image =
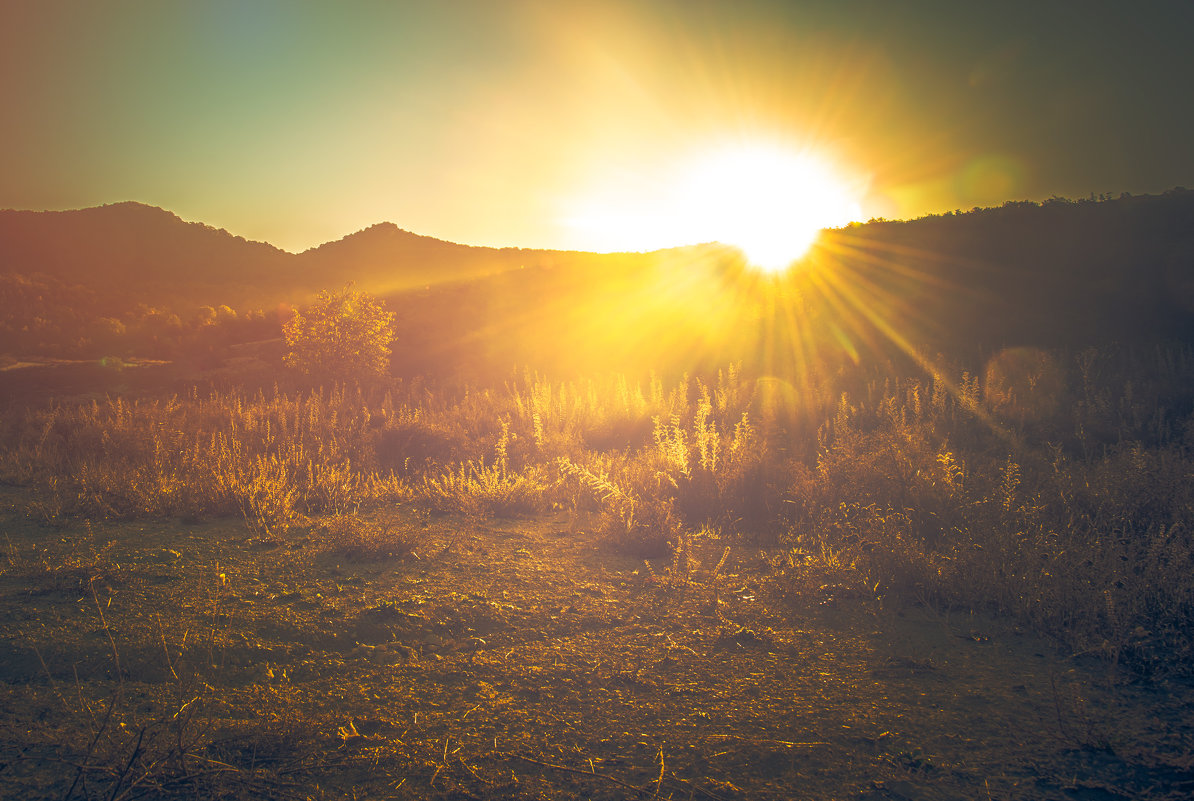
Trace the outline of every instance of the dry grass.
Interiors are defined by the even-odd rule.
[[[355,559],[365,560],[418,558],[418,550],[427,542],[422,529],[426,525],[405,515],[384,511],[369,516],[357,514],[330,516],[321,520],[316,532],[316,538],[321,546],[335,554]]]
[[[830,377],[808,376],[800,403],[778,403],[768,384],[730,368],[713,377],[635,382],[623,376],[564,383],[523,375],[502,388],[428,389],[422,386],[243,395],[235,391],[159,399],[61,402],[6,421],[0,440],[0,480],[36,488],[26,510],[31,519],[56,527],[75,519],[114,519],[242,517],[255,539],[275,542],[327,515],[335,522],[320,535],[337,549],[382,554],[392,533],[362,520],[397,503],[464,514],[474,521],[568,507],[613,549],[642,554],[669,553],[682,536],[709,526],[729,539],[788,547],[794,555],[785,571],[794,593],[813,584],[851,583],[881,596],[1011,614],[1113,664],[1146,671],[1183,669],[1194,643],[1191,520],[1194,465],[1194,358],[1183,348],[1145,352],[1083,351],[996,359],[985,375],[943,370],[932,380],[862,367]],[[395,551],[414,549],[399,535]]]

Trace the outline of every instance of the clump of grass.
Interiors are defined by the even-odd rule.
[[[615,375],[606,379],[590,378],[569,382],[554,383],[541,377],[528,374],[510,387],[513,423],[523,443],[529,443],[529,452],[547,461],[563,456],[576,456],[581,450],[633,452],[651,443],[652,417],[671,412],[672,399],[664,394],[662,380],[652,375],[645,392],[642,385],[631,381],[624,375]]]
[[[653,438],[660,471],[668,480],[677,513],[693,528],[704,524],[731,525],[758,530],[766,527],[780,500],[780,487],[772,478],[777,466],[772,462],[769,445],[761,436],[749,412],[743,410],[737,419],[727,420],[725,406],[717,408],[705,386],[697,381],[698,398],[690,419],[686,421],[675,414],[668,420],[656,418]]]
[[[1188,453],[1178,444],[1148,447],[1131,439],[1105,445],[1098,456],[1090,448],[1091,429],[1080,425],[1072,442],[1035,446],[991,416],[976,381],[964,376],[954,393],[908,381],[888,383],[861,397],[841,396],[836,412],[821,425],[816,467],[793,470],[786,506],[787,542],[802,558],[781,571],[793,594],[817,591],[818,575],[854,574],[878,593],[1017,616],[1068,644],[1074,651],[1101,655],[1111,663],[1146,671],[1177,668],[1178,662],[1159,655],[1194,653],[1194,596],[1186,577],[1194,567],[1192,492],[1184,478],[1192,469]],[[1076,417],[1120,406],[1105,389],[1077,392],[1094,398]],[[1121,431],[1147,429],[1136,401],[1135,422]],[[1088,353],[1079,374],[1090,375]]]
[[[418,523],[392,513],[370,517],[354,514],[331,516],[321,521],[317,536],[322,545],[334,553],[352,558],[367,559],[392,558],[405,559],[418,558],[417,550],[425,543],[424,531]]]
[[[508,449],[510,440],[508,424],[503,421],[500,435],[495,446],[495,459],[488,464],[483,460],[465,462],[437,477],[427,477],[415,491],[415,500],[430,509],[441,512],[460,512],[476,519],[491,517],[504,517],[535,512],[545,508],[549,488],[541,468],[532,466],[520,471],[511,469]]]
[[[830,603],[847,598],[875,599],[879,592],[879,582],[872,580],[867,568],[849,548],[833,547],[826,538],[813,541],[806,540],[772,558],[770,582],[787,601],[797,605],[811,603]]]
[[[693,534],[677,533],[671,549],[671,561],[661,571],[657,571],[648,560],[643,560],[649,584],[666,590],[683,592],[699,583],[715,588],[719,577],[729,557],[730,547],[724,546],[718,560],[706,574],[701,574],[702,561],[695,552],[694,539],[708,534],[710,532],[700,532]]]
[[[344,388],[325,393],[245,397],[236,392],[129,401],[120,398],[28,410],[22,423],[7,430],[2,460],[8,479],[39,487],[29,513],[41,522],[57,525],[75,516],[120,519],[163,517],[196,518],[241,515],[255,535],[273,536],[303,522],[306,516],[328,512],[340,513],[402,493],[401,481],[373,470],[373,416],[363,399]]]
[[[617,551],[647,558],[668,554],[680,529],[679,522],[673,514],[670,500],[658,496],[641,495],[622,486],[599,468],[595,471],[562,458],[557,462],[562,478],[572,483],[574,508],[582,505],[581,495],[597,502],[597,513],[593,528],[601,541]]]
[[[456,420],[446,419],[441,416],[433,417],[422,409],[402,409],[395,413],[376,434],[374,448],[378,466],[404,477],[420,476],[432,472],[441,472],[464,457],[469,450],[468,438]]]

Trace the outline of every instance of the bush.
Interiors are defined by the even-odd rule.
[[[639,492],[627,488],[633,483],[644,489],[647,483],[639,476],[622,475],[622,482],[613,480],[600,466],[593,469],[576,464],[565,458],[560,458],[558,465],[562,477],[572,485],[574,507],[578,509],[582,506],[582,495],[597,501],[598,508],[593,529],[604,544],[621,553],[648,558],[666,555],[676,542],[680,529],[679,521],[675,518],[671,500],[660,497],[659,493]]]
[[[546,507],[546,495],[549,488],[542,476],[542,470],[534,465],[523,471],[516,471],[510,468],[508,453],[510,437],[507,425],[503,421],[501,434],[495,447],[495,460],[489,465],[483,460],[465,462],[437,477],[426,476],[421,486],[415,488],[416,498],[428,509],[441,512],[460,512],[477,519],[495,516],[506,517],[539,511]]]
[[[316,536],[329,551],[352,558],[367,559],[394,558],[402,559],[417,558],[415,550],[425,542],[424,532],[413,522],[392,512],[371,517],[366,517],[356,514],[338,514],[330,516],[323,521]]]
[[[383,375],[388,372],[392,345],[395,337],[393,313],[385,310],[378,300],[367,294],[346,287],[338,292],[324,291],[306,308],[295,312],[293,316],[282,328],[288,351],[285,357],[286,364],[318,379],[344,380]]]

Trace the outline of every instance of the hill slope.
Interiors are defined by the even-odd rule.
[[[1082,345],[1108,341],[1190,337],[1194,312],[1194,191],[1178,189],[1156,196],[1125,196],[1108,200],[1022,202],[905,222],[877,222],[840,231],[834,238],[836,260],[847,276],[873,290],[889,306],[882,310],[900,320],[911,340],[933,342],[967,341],[989,345],[1020,344]]]
[[[187,298],[196,303],[228,303],[216,294],[252,294],[252,286],[285,284],[289,280],[286,274],[293,256],[268,244],[248,241],[207,225],[186,222],[170,212],[155,207],[129,202],[71,211],[0,211],[0,272],[48,275],[67,283],[130,292],[152,303]]]
[[[390,223],[378,224],[299,254],[292,254],[265,243],[245,240],[222,229],[183,220],[169,211],[138,203],[128,202],[72,211],[36,211],[0,210],[0,273],[47,276],[68,285],[79,285],[99,291],[117,291],[140,302],[189,310],[200,305],[263,306],[302,301],[320,289],[352,281],[371,291],[386,291],[488,275],[526,265],[554,264],[588,255],[549,251],[465,246],[407,232]]]
[[[637,254],[602,254],[465,246],[424,237],[385,222],[296,255],[133,202],[69,212],[0,211],[0,354],[123,354],[170,357],[177,343],[209,355],[229,343],[274,337],[287,304],[303,303],[316,291],[349,283],[387,298],[398,313],[400,340],[395,365],[405,371],[507,369],[513,364],[572,371],[666,367],[697,369],[730,361],[763,360],[779,376],[811,360],[833,361],[905,352],[964,354],[1022,345],[1081,347],[1106,342],[1194,341],[1194,192],[1178,189],[1159,195],[1083,201],[1021,202],[910,221],[875,221],[828,232],[810,255],[784,278],[762,278],[746,268],[735,249],[709,245]],[[220,314],[241,326],[215,334],[204,327]],[[246,319],[231,310],[272,309]]]

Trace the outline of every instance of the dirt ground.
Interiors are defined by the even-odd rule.
[[[38,527],[20,515],[21,495],[9,490],[0,525],[0,798],[103,798],[776,799],[1173,799],[1194,797],[1194,688],[1180,682],[1139,681],[1101,660],[1068,655],[1009,621],[866,597],[829,585],[795,598],[777,576],[777,552],[736,545],[714,579],[723,543],[703,540],[692,547],[701,565],[688,577],[605,551],[563,517],[477,523],[461,519],[403,520],[418,545],[407,558],[351,558],[322,546],[318,528],[271,542],[253,542],[238,521],[73,524],[65,529]]]

